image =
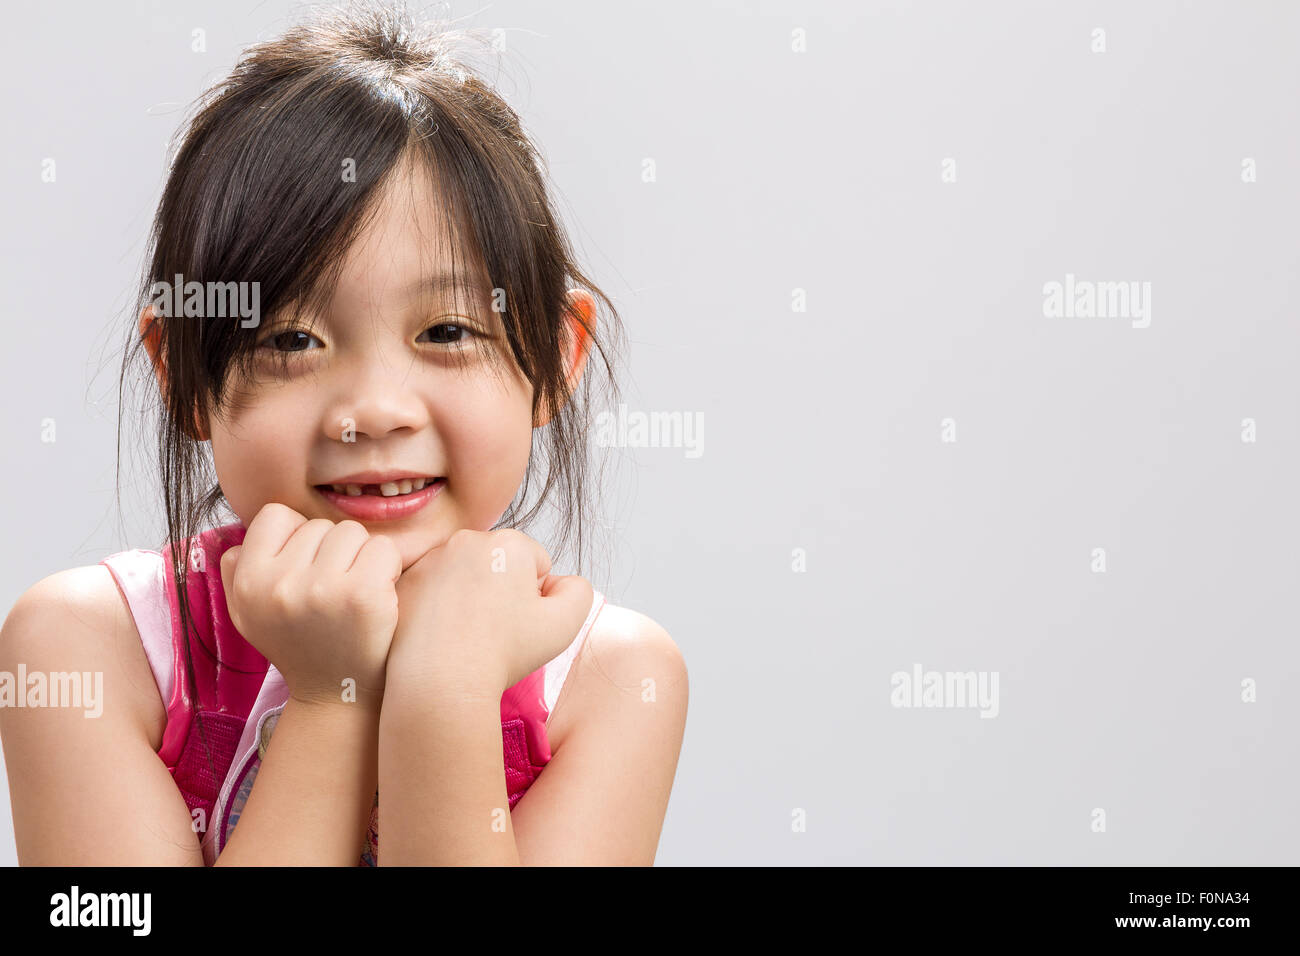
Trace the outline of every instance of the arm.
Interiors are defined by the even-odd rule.
[[[0,707],[0,731],[9,781],[17,851],[20,865],[123,866],[203,865],[203,859],[185,802],[150,743],[151,729],[159,737],[165,713],[141,643],[106,567],[69,569],[41,580],[19,598],[0,631],[0,670],[16,675],[20,663],[29,672],[87,672],[102,674],[102,714],[88,718],[83,709]]]
[[[377,780],[377,743],[379,716],[377,709],[360,703],[308,703],[290,698],[281,714],[239,823],[216,861],[216,866],[283,865],[322,866],[356,866],[360,858],[373,805]]]
[[[0,707],[0,734],[8,773],[18,855],[21,865],[130,866],[204,865],[189,809],[155,749],[166,717],[140,638],[106,568],[93,567],[61,572],[38,583],[18,600],[0,632],[0,670],[15,674],[21,662],[28,672],[90,671],[102,673],[102,716],[87,718],[82,709]],[[361,704],[302,705],[290,700],[277,727],[248,806],[218,865],[278,863],[358,863],[374,792],[377,713],[344,710]],[[346,811],[350,801],[364,804],[366,817]]]
[[[556,715],[571,727],[546,769],[510,813],[504,779],[499,702],[472,673],[421,680],[390,674],[380,729],[380,791],[384,794],[379,861],[383,865],[652,865],[684,734],[688,686],[684,661],[668,633],[644,615],[607,606],[570,672]]]
[[[519,852],[524,865],[571,866],[653,866],[684,737],[689,699],[689,677],[683,656],[668,632],[651,618],[626,608],[605,605],[572,667],[551,720],[551,728],[563,736],[546,768],[515,807],[513,821]]]
[[[428,865],[467,865],[518,866],[519,860],[510,823],[509,801],[504,776],[499,696],[476,697],[450,685],[427,686],[419,701],[408,698],[404,707],[386,709],[381,717],[379,767],[382,807],[378,861],[381,866]]]
[[[223,552],[220,569],[233,624],[281,672],[291,692],[238,825],[216,864],[358,865],[377,785],[377,738],[386,659],[399,612],[394,584],[401,573],[401,556],[390,538],[371,535],[359,522],[310,519],[274,501],[264,506],[253,520],[242,543]],[[340,676],[356,681],[358,703],[342,701]]]

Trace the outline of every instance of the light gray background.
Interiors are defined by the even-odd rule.
[[[625,396],[634,410],[699,413],[705,421],[703,457],[672,448],[629,449],[619,486],[606,489],[619,546],[605,586],[610,599],[650,614],[673,634],[691,669],[690,715],[658,864],[1294,864],[1300,861],[1296,758],[1297,411],[1300,13],[1291,3],[773,3],[455,3],[467,26],[508,28],[507,93],[549,160],[563,213],[597,282],[618,299],[632,342]],[[164,143],[197,93],[227,71],[244,45],[283,29],[293,4],[249,1],[13,5],[3,34],[3,290],[8,308],[0,357],[0,495],[7,546],[0,554],[0,606],[44,576],[130,546],[156,546],[163,525],[149,449],[125,451],[123,515],[113,501],[117,353],[146,229],[164,179]],[[999,671],[1001,714],[892,708],[889,676],[918,662],[928,669]],[[1065,277],[1152,282],[1152,321],[1044,318],[1042,285]],[[0,863],[15,863],[6,791],[0,789]],[[40,182],[42,158],[57,158],[57,184]],[[57,443],[40,443],[43,417],[57,419]],[[1241,182],[1242,158],[1255,158],[1259,181]],[[193,28],[206,29],[207,53],[190,52]],[[940,182],[943,158],[957,160],[957,182]],[[1107,549],[1107,573],[1089,569],[1095,547]],[[1091,53],[1093,27],[1105,28],[1107,52]],[[1258,702],[1240,701],[1244,678],[1258,682]],[[951,417],[959,440],[940,442],[940,420]],[[641,182],[644,157],[656,160],[658,182]],[[807,572],[792,573],[792,549],[806,549]],[[1240,440],[1246,417],[1257,420],[1258,442]],[[807,312],[791,311],[793,289],[807,290]],[[807,832],[791,832],[794,809],[807,811]],[[1095,807],[1107,811],[1106,833],[1090,829]],[[791,51],[794,29],[806,29],[807,52]]]

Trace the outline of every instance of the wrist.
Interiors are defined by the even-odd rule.
[[[357,705],[365,704],[377,712],[381,705],[385,687],[385,673],[381,670],[378,674],[362,679],[354,677],[341,677],[337,683],[321,683],[314,681],[286,680],[291,698],[313,706]]]
[[[318,695],[302,695],[291,691],[286,707],[291,703],[295,710],[328,721],[346,721],[352,719],[377,718],[382,708],[382,695],[358,692],[355,699],[345,699],[341,696],[329,698]]]
[[[386,697],[377,728],[380,739],[421,739],[434,728],[458,726],[465,724],[475,725],[488,718],[496,725],[500,719],[500,696],[460,687],[446,689],[427,687],[421,690],[413,688],[410,694],[393,694]]]
[[[490,703],[498,706],[505,689],[504,678],[491,666],[482,662],[458,661],[425,656],[419,659],[390,659],[384,698],[384,709],[391,711],[396,703],[404,709],[439,708],[451,703],[462,702],[467,704]]]
[[[507,686],[505,665],[472,645],[435,644],[431,642],[416,646],[408,642],[398,647],[396,643],[386,662],[385,695],[394,694],[401,696],[424,695],[434,698],[452,696],[470,699],[500,699]]]

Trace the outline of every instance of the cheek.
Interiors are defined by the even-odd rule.
[[[217,477],[231,509],[246,527],[265,504],[273,500],[293,504],[287,497],[300,480],[301,464],[295,466],[295,449],[302,440],[301,428],[293,426],[294,419],[287,409],[280,409],[272,401],[247,410],[235,419],[211,420],[211,445]]]
[[[527,467],[532,439],[530,394],[514,386],[507,392],[498,386],[458,392],[454,401],[442,403],[439,416],[439,428],[453,472],[473,479],[469,487],[462,484],[460,492],[492,499],[491,508],[503,495],[505,500],[497,511],[505,509],[522,479]]]
[[[458,413],[446,416],[447,424],[442,430],[446,438],[450,453],[474,471],[483,470],[494,472],[519,465],[522,453],[522,462],[526,465],[531,438],[530,421],[527,406],[521,407],[517,403],[503,400],[498,394],[493,401],[465,405]]]

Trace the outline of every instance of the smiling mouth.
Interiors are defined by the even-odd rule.
[[[371,496],[388,498],[399,497],[420,491],[428,487],[446,480],[444,477],[407,479],[379,484],[324,484],[314,486],[320,491],[331,491],[351,497]]]

